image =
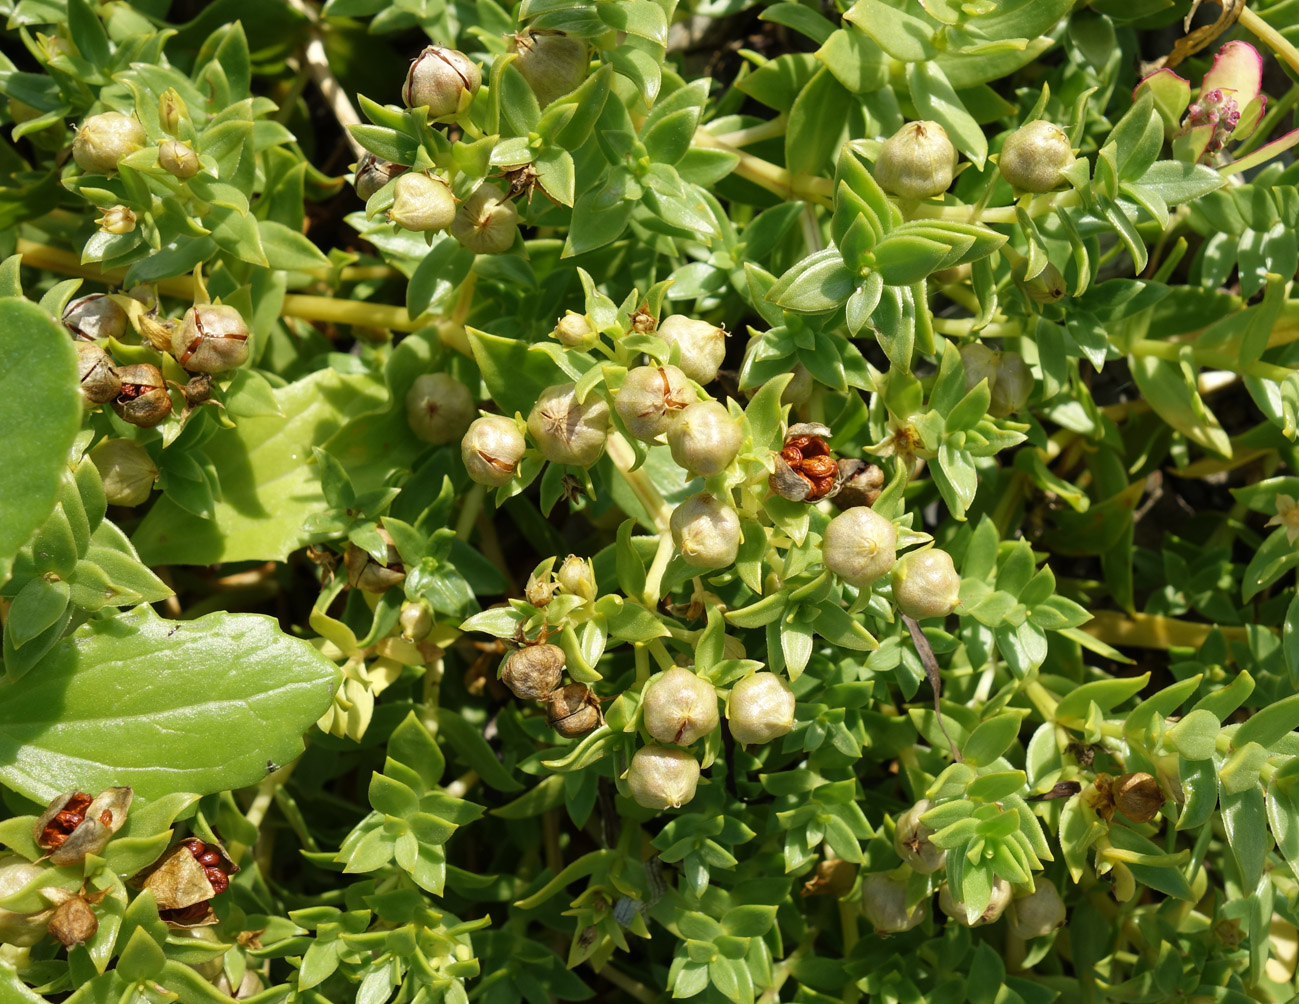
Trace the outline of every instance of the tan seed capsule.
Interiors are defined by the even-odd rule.
[[[891,574],[894,602],[902,613],[917,620],[947,616],[955,610],[959,597],[961,578],[955,569],[950,554],[938,548],[928,548],[906,554],[894,565]]]
[[[832,497],[833,505],[842,510],[863,506],[872,506],[881,493],[885,482],[883,471],[877,466],[856,458],[843,458],[838,461],[840,491]]]
[[[466,249],[476,254],[500,254],[509,250],[514,244],[518,231],[519,216],[512,201],[496,186],[483,183],[459,206],[449,228],[452,236]]]
[[[882,145],[875,167],[874,178],[884,190],[894,195],[911,199],[926,199],[943,194],[952,183],[957,162],[957,153],[944,128],[933,121],[914,121],[906,124]]]
[[[738,422],[732,417],[726,407],[717,401],[699,401],[681,411],[668,430],[667,441],[674,461],[692,476],[710,477],[726,469],[737,456],[743,440],[743,433]]]
[[[1143,772],[1131,772],[1120,776],[1112,784],[1111,789],[1115,805],[1125,815],[1135,823],[1146,823],[1155,818],[1161,810],[1164,802],[1164,797],[1157,780],[1150,774]]]
[[[72,947],[89,941],[96,933],[99,925],[97,917],[85,898],[81,896],[74,896],[58,906],[50,918],[48,928],[50,934],[66,947]]]
[[[1075,160],[1067,134],[1055,124],[1044,120],[1035,120],[1017,128],[1004,142],[998,161],[1000,175],[1017,191],[1045,194],[1066,182],[1063,173]]]
[[[33,838],[38,847],[49,852],[50,862],[56,866],[80,865],[87,854],[100,855],[114,834],[124,825],[132,798],[132,789],[128,787],[107,788],[94,797],[82,792],[66,792],[52,800],[33,826]]]
[[[540,701],[544,700],[559,686],[566,661],[562,648],[552,644],[527,645],[509,654],[501,664],[500,678],[518,699]]]
[[[122,386],[119,372],[108,353],[93,342],[78,342],[75,346],[77,355],[79,384],[83,398],[87,403],[96,405],[107,403],[118,396]]]
[[[222,373],[238,367],[248,359],[250,334],[248,326],[237,309],[227,305],[203,304],[190,308],[172,335],[171,350],[178,363],[188,371],[212,374]]]
[[[194,177],[200,169],[200,161],[194,150],[187,143],[168,138],[159,143],[158,163],[162,168],[180,180],[187,180]]]
[[[472,423],[475,412],[473,397],[465,385],[446,373],[423,374],[416,378],[406,396],[405,403],[408,424],[414,435],[423,442],[438,445],[446,444],[464,436]]]
[[[1017,897],[1011,903],[1008,916],[1012,932],[1019,938],[1026,939],[1047,935],[1063,926],[1066,919],[1066,909],[1057,887],[1043,876],[1038,876],[1033,893]]]
[[[670,519],[670,530],[675,546],[687,564],[697,568],[718,569],[730,566],[736,559],[742,536],[742,526],[736,510],[705,492],[686,499],[673,510]]]
[[[582,684],[570,684],[551,692],[547,702],[547,717],[552,728],[565,738],[576,738],[590,733],[604,723],[598,700],[588,687]]]
[[[489,487],[498,487],[508,484],[514,477],[526,449],[526,440],[514,421],[502,416],[490,415],[475,419],[465,433],[461,445],[461,456],[472,481]]]
[[[892,523],[870,508],[856,507],[845,511],[831,520],[826,529],[822,544],[822,557],[826,568],[849,584],[861,588],[867,588],[892,569],[896,559],[896,530]]]
[[[381,564],[367,551],[350,542],[343,556],[349,586],[367,592],[382,593],[404,581],[406,574],[398,551],[388,531],[381,526],[377,531],[386,544],[386,560]]]
[[[795,696],[785,680],[771,672],[757,672],[733,684],[727,703],[727,718],[729,730],[736,742],[746,745],[764,744],[790,732],[794,724],[796,701]]]
[[[700,774],[699,762],[688,752],[680,748],[650,745],[641,748],[634,755],[627,771],[626,779],[633,799],[642,807],[659,810],[679,808],[694,798]]]
[[[1035,381],[1027,365],[1021,357],[1013,353],[1003,351],[998,362],[996,383],[993,387],[989,407],[989,414],[1001,417],[1013,414],[1023,409],[1032,393]]]
[[[429,233],[447,229],[455,219],[457,211],[456,201],[449,186],[443,180],[421,173],[405,173],[398,176],[393,192],[393,203],[388,212],[388,219],[395,225],[408,231]]]
[[[367,201],[390,181],[407,170],[406,166],[381,159],[372,153],[366,152],[358,162],[354,175],[353,186],[359,198]]]
[[[697,401],[697,395],[683,371],[675,366],[637,366],[628,372],[614,399],[614,407],[629,432],[639,440],[651,442],[667,431],[674,418],[684,409]]]
[[[481,72],[477,64],[460,51],[430,44],[410,65],[402,91],[403,100],[408,108],[427,107],[430,120],[452,116],[466,109],[481,86]]]
[[[127,439],[109,439],[101,443],[90,452],[89,456],[99,473],[107,502],[114,505],[134,506],[145,502],[151,494],[159,472],[147,450],[135,441]]]
[[[110,338],[121,338],[125,333],[129,323],[126,311],[106,294],[91,294],[69,302],[63,313],[62,320],[64,324],[75,337],[90,341],[98,341]]]
[[[540,396],[528,416],[528,431],[546,459],[554,463],[582,467],[588,467],[596,462],[604,451],[609,421],[609,407],[603,398],[593,394],[582,403],[577,402],[575,382],[548,387]]]
[[[650,734],[658,742],[679,745],[689,745],[716,729],[719,723],[718,700],[715,688],[690,670],[683,667],[670,668],[647,687],[642,702],[643,723]]]
[[[880,935],[898,934],[914,928],[924,921],[928,915],[928,900],[921,900],[909,913],[906,909],[906,883],[885,874],[876,873],[865,876],[862,883],[861,902],[862,914]]]
[[[118,396],[112,401],[112,408],[121,419],[138,427],[151,428],[165,420],[172,413],[172,403],[161,372],[154,366],[147,364],[135,364],[118,368],[118,375],[121,381],[121,389]]]
[[[683,315],[669,315],[658,325],[657,332],[670,346],[676,345],[680,346],[680,369],[691,379],[702,385],[706,385],[714,380],[725,359],[727,331],[720,326]]]
[[[593,565],[589,560],[585,560],[570,554],[562,564],[556,576],[561,587],[566,592],[589,601],[596,599],[597,588]]]
[[[945,867],[946,851],[935,847],[929,839],[935,831],[921,823],[920,818],[931,806],[929,799],[923,799],[898,817],[894,834],[894,848],[903,861],[919,874],[930,874]]]
[[[585,80],[589,70],[589,56],[586,40],[556,30],[527,30],[511,37],[507,51],[517,54],[514,65],[532,89],[540,106],[544,107],[575,89]]]
[[[88,117],[77,131],[73,144],[73,159],[82,170],[88,173],[106,174],[116,171],[120,160],[143,147],[147,139],[144,128],[134,117],[115,112],[106,112]]]
[[[948,916],[962,925],[972,927],[981,926],[995,922],[1003,915],[1012,898],[1012,890],[1010,885],[1004,878],[996,877],[993,882],[989,903],[982,913],[971,919],[963,902],[953,896],[948,883],[944,883],[940,889],[939,902],[940,909]]]

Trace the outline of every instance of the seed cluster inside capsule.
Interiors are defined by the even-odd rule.
[[[73,832],[85,819],[84,811],[93,801],[92,796],[83,792],[76,792],[64,806],[44,828],[39,842],[40,846],[51,849],[61,846]],[[111,815],[105,810],[109,818],[103,821],[107,825],[111,824]]]
[[[809,486],[805,501],[814,502],[824,498],[832,492],[835,486],[838,467],[825,440],[817,435],[800,434],[788,436],[779,455],[793,472],[806,481]]]

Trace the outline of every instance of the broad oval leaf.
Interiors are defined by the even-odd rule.
[[[303,751],[303,734],[331,704],[338,668],[306,642],[282,633],[273,618],[250,614],[214,613],[193,621],[175,622],[161,619],[147,606],[118,617],[90,622],[51,649],[37,670],[0,689],[0,781],[41,804],[64,790],[96,791],[113,785],[131,785],[138,799],[153,800],[180,791],[204,794],[253,785],[267,774],[267,763],[286,764]]]
[[[0,359],[5,360],[0,372],[0,426],[6,430],[0,441],[0,513],[0,583],[8,577],[10,559],[52,512],[69,451],[81,423],[81,402],[78,388],[76,356],[70,338],[36,305],[20,298],[0,298]]]

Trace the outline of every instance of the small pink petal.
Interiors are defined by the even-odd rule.
[[[1262,80],[1263,61],[1258,51],[1250,44],[1240,41],[1231,41],[1222,46],[1215,58],[1212,66],[1203,79],[1200,91],[1202,95],[1211,90],[1220,89],[1233,97],[1240,108],[1250,103],[1260,92]]]

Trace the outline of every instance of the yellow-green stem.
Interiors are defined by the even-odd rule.
[[[1240,10],[1237,23],[1271,47],[1276,55],[1299,74],[1299,50],[1286,39],[1283,35],[1245,5]]]

